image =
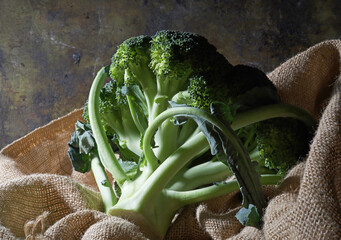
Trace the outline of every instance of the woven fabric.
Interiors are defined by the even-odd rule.
[[[315,136],[311,143],[310,150],[306,160],[293,168],[278,188],[264,188],[269,201],[264,217],[264,226],[261,230],[251,227],[242,227],[234,216],[240,207],[241,198],[239,193],[234,193],[183,208],[176,216],[165,238],[169,240],[194,239],[318,239],[341,239],[341,89],[340,62],[341,40],[329,40],[316,45],[288,60],[267,75],[274,82],[283,101],[304,108],[313,114],[319,121]],[[103,206],[92,173],[82,174],[73,171],[67,155],[67,144],[73,131],[76,120],[81,119],[82,110],[79,109],[42,127],[19,139],[1,150],[0,165],[0,239],[150,239],[151,234],[138,223],[131,220],[105,215],[103,211]]]

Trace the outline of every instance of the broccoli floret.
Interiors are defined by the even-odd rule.
[[[151,81],[154,77],[153,73],[150,71],[148,66],[150,62],[150,46],[151,36],[139,36],[130,38],[121,43],[112,58],[112,61],[109,72],[111,78],[116,80],[120,83],[131,84],[139,84],[145,91],[149,87],[154,85],[155,90],[155,81]]]
[[[208,87],[207,78],[202,75],[197,75],[192,77],[191,77],[189,86],[188,87],[189,100],[188,103],[191,106],[208,111],[212,102],[212,100],[217,91],[215,89]],[[223,100],[226,101],[226,99]]]
[[[273,170],[276,174],[285,175],[289,169],[296,165],[299,161],[303,160],[309,149],[310,138],[312,137],[307,128],[302,122],[296,119],[288,118],[275,118],[260,122],[255,124],[255,140],[257,144],[254,150],[251,151],[252,158],[250,159],[257,161],[260,167],[265,167],[266,169]]]
[[[118,46],[116,53],[112,56],[112,61],[109,72],[110,76],[113,80],[117,81],[119,86],[124,86],[129,87],[134,85],[138,85],[145,97],[145,101],[137,101],[141,104],[143,104],[148,108],[147,117],[148,119],[148,115],[151,111],[154,101],[155,96],[157,92],[157,87],[155,79],[155,76],[149,66],[151,59],[150,55],[151,37],[143,35],[141,36],[133,37],[126,40]],[[130,96],[129,92],[127,92],[127,96]]]

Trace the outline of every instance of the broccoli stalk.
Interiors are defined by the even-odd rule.
[[[105,209],[106,213],[110,208],[116,204],[118,200],[117,199],[116,195],[115,195],[109,179],[103,166],[98,156],[92,156],[91,165],[92,172],[94,173],[95,180],[99,190],[102,197],[102,199]]]
[[[104,82],[108,76],[106,68],[102,68],[97,74],[94,80],[89,93],[88,104],[88,112],[89,120],[91,124],[91,128],[97,145],[98,150],[102,163],[107,170],[114,176],[117,183],[121,186],[128,178],[118,161],[110,144],[107,140],[107,135],[102,124],[100,113],[99,104],[99,96]]]

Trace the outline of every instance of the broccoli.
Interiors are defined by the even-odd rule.
[[[128,39],[118,46],[110,65],[99,70],[92,84],[83,116],[87,123],[77,122],[75,131],[69,143],[69,154],[73,167],[80,172],[92,171],[102,195],[106,214],[142,220],[151,228],[155,239],[162,239],[176,213],[181,207],[232,192],[240,190],[243,197],[242,209],[236,216],[245,225],[260,226],[262,214],[267,202],[261,188],[262,184],[278,184],[292,166],[307,153],[315,124],[314,118],[304,110],[294,106],[281,103],[275,87],[262,71],[252,67],[241,65],[232,66],[224,56],[202,36],[192,33],[166,30],[158,32],[152,36],[139,36]],[[105,169],[116,179],[113,187],[108,180]],[[105,82],[110,75],[111,81]]]

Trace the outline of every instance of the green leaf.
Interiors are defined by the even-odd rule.
[[[135,175],[137,171],[138,167],[138,163],[131,161],[124,161],[120,158],[119,157],[118,161],[122,168],[128,176],[131,175]]]
[[[256,205],[260,210],[260,215],[262,215],[262,211],[266,204],[266,200],[262,191],[261,185],[258,174],[254,165],[251,161],[247,150],[238,136],[230,127],[231,111],[231,107],[223,103],[212,103],[210,107],[212,115],[218,118],[230,131],[231,136],[227,140],[224,135],[220,133],[219,137],[221,138],[223,148],[223,152],[219,152],[217,155],[219,160],[228,165],[235,175],[238,182],[243,199],[242,205],[246,207],[250,204]],[[240,150],[237,152],[234,146],[239,146]],[[231,144],[232,141],[235,144]]]
[[[256,207],[252,204],[248,204],[250,205],[246,208],[244,207],[242,208],[237,212],[236,217],[244,226],[253,226],[259,228],[261,224],[261,219]]]
[[[71,146],[69,146],[68,153],[72,165],[75,170],[82,173],[89,172],[91,169],[91,160],[90,155],[86,154],[82,154],[80,153],[78,148],[75,148]]]
[[[91,171],[91,154],[97,154],[96,144],[91,131],[90,125],[87,124],[80,121],[77,121],[75,125],[75,130],[71,137],[71,138],[68,144],[69,145],[68,154],[72,165],[75,170],[83,173]]]
[[[96,144],[94,139],[90,131],[86,131],[80,135],[79,136],[79,149],[80,153],[84,153],[87,154],[91,152],[95,148]]]

